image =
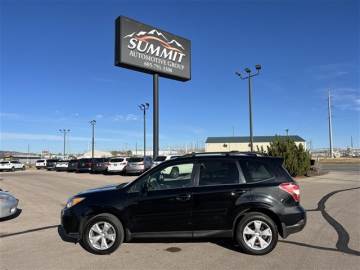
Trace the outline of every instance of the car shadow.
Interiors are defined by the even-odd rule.
[[[22,209],[17,208],[17,209],[16,213],[10,216],[4,217],[5,218],[0,218],[0,222],[2,222],[14,219],[16,218],[21,214],[22,210]]]
[[[360,256],[360,251],[354,250],[349,247],[350,236],[345,227],[334,218],[326,211],[326,207],[325,205],[328,199],[337,193],[360,189],[360,187],[351,188],[338,190],[336,190],[331,192],[327,194],[320,199],[318,203],[317,208],[313,209],[305,210],[308,212],[320,212],[329,225],[333,227],[337,234],[338,238],[336,244],[336,248],[332,248],[319,246],[298,242],[286,240],[280,240],[278,241],[286,244],[290,244],[316,249],[322,250],[339,252],[351,255]]]
[[[4,233],[0,234],[0,238],[5,238],[13,236],[25,234],[34,232],[39,231],[55,228],[56,228],[60,225],[50,225],[52,226],[47,226],[31,229],[26,230],[18,232],[12,233]]]

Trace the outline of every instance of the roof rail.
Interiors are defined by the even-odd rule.
[[[244,156],[264,156],[264,154],[263,153],[253,152],[245,152],[235,151],[231,151],[229,152],[202,152],[198,153],[194,152],[180,156],[183,157],[188,157],[207,156],[235,156],[239,155]]]

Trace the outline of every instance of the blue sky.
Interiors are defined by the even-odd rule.
[[[1,18],[0,61],[1,99],[0,110],[1,132],[0,150],[26,151],[29,143],[31,151],[48,150],[58,152],[62,150],[61,128],[71,128],[69,140],[70,152],[87,151],[91,134],[89,120],[96,119],[97,148],[103,150],[134,148],[136,143],[142,148],[142,115],[137,105],[143,102],[152,103],[152,79],[150,75],[114,67],[114,21],[117,16],[124,15],[185,37],[192,41],[192,80],[186,83],[160,78],[160,148],[165,148],[204,141],[207,136],[232,136],[234,126],[235,135],[248,136],[248,106],[247,83],[234,75],[235,71],[260,63],[263,67],[261,74],[253,80],[254,135],[284,134],[287,127],[290,134],[296,134],[311,142],[313,147],[327,147],[328,143],[326,91],[331,90],[333,97],[334,144],[338,147],[348,146],[352,135],[357,148],[360,144],[359,119],[360,108],[359,69],[359,1],[143,1],[5,1],[0,2]],[[148,141],[151,148],[152,136],[152,107],[148,115]]]

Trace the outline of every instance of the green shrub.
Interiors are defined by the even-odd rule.
[[[269,156],[280,157],[284,158],[284,166],[292,176],[300,176],[307,175],[310,169],[310,156],[309,152],[305,150],[302,144],[296,147],[295,141],[287,137],[280,137],[276,136],[274,140],[269,144],[271,145],[267,147]]]

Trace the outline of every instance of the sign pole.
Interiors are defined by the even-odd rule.
[[[154,161],[158,156],[159,152],[159,88],[158,90],[159,82],[159,76],[156,72],[153,75],[153,157]]]

